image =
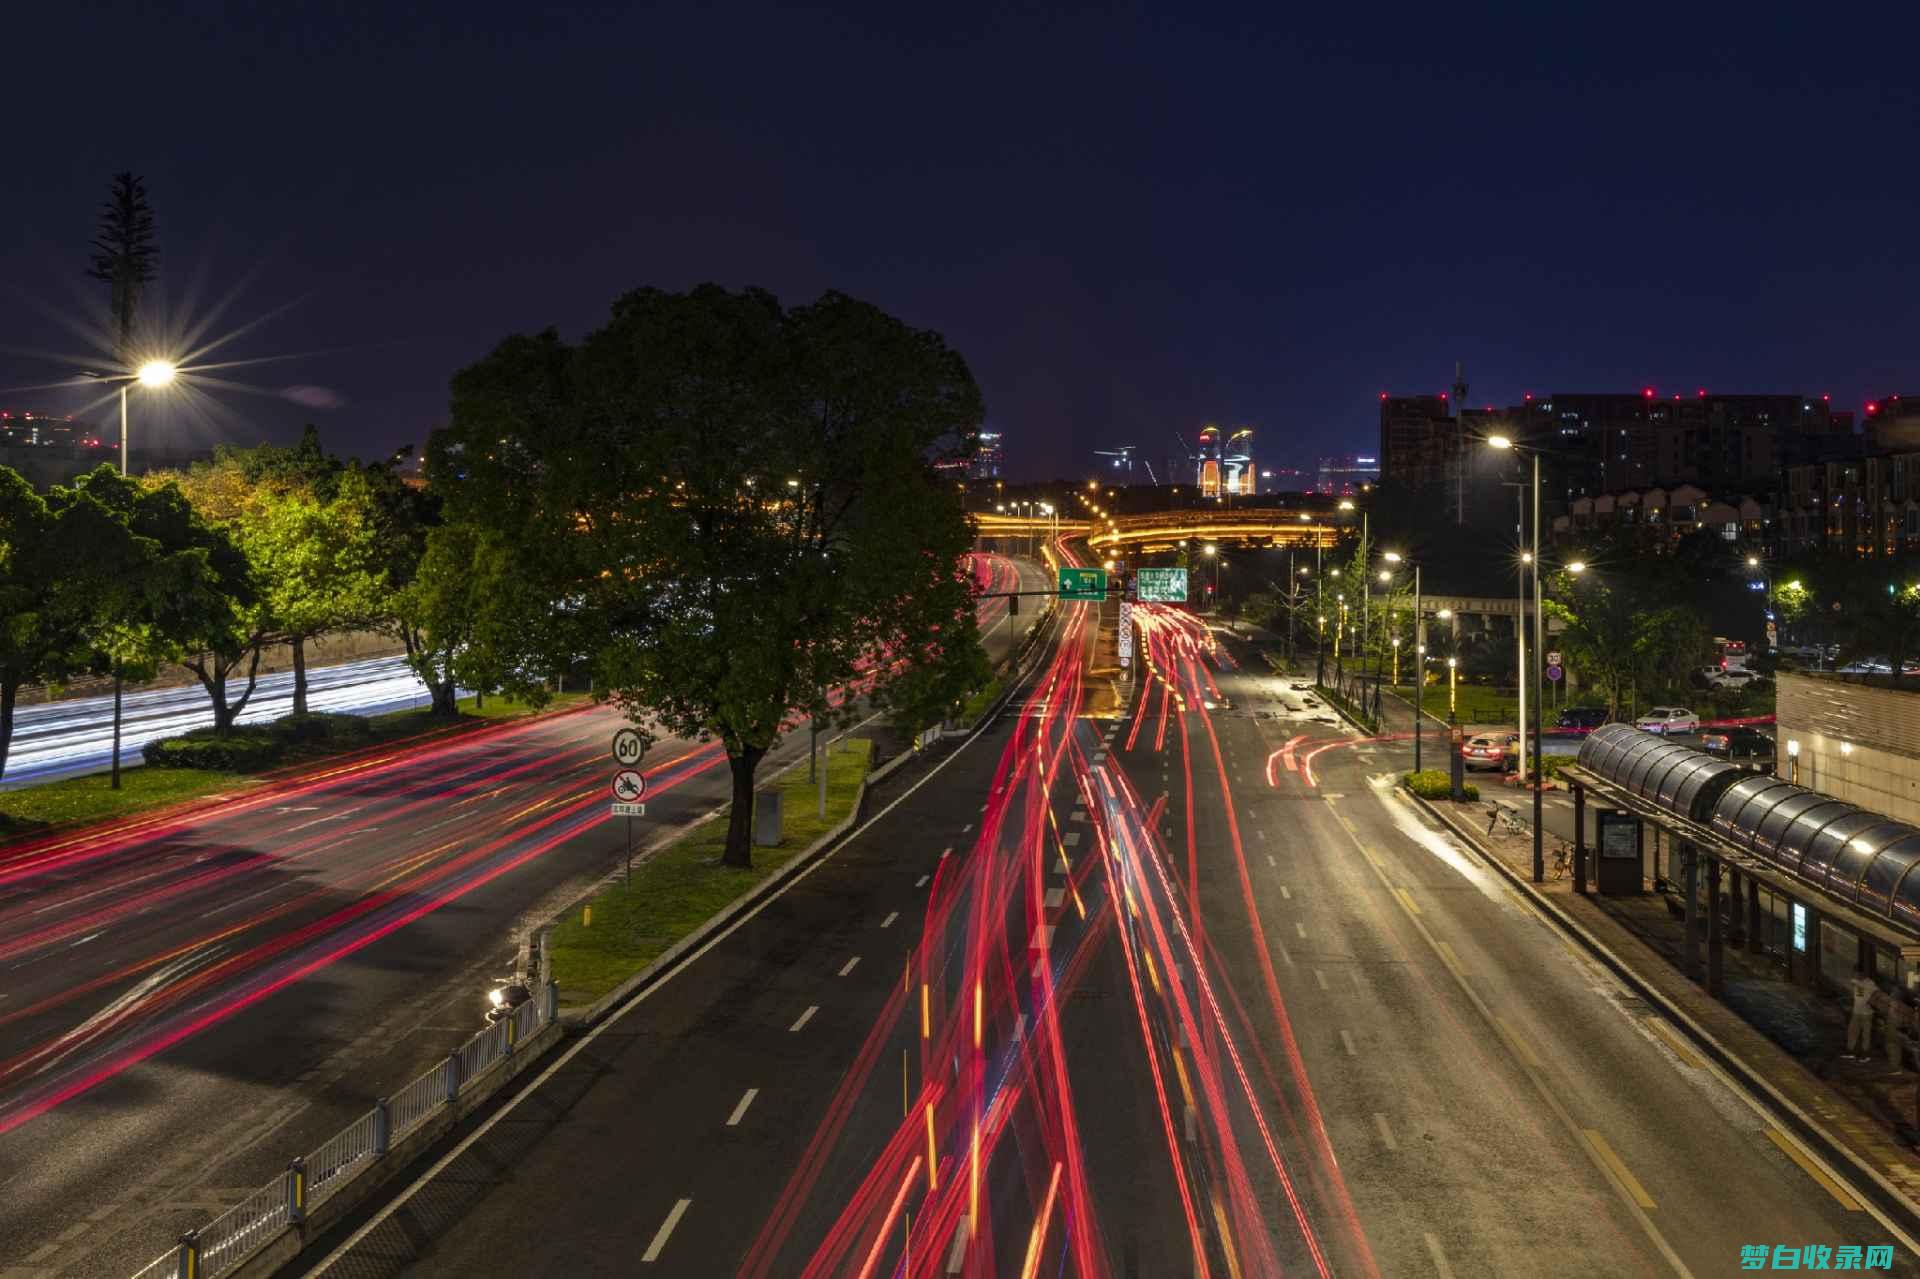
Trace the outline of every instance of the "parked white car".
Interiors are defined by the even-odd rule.
[[[1698,716],[1689,709],[1678,707],[1655,707],[1638,717],[1634,725],[1641,730],[1660,734],[1696,731],[1701,723]]]
[[[1714,688],[1744,689],[1765,678],[1753,671],[1737,668],[1730,668],[1725,670],[1717,670],[1708,677],[1708,683]]]

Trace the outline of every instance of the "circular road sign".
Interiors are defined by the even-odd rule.
[[[1547,665],[1556,667],[1562,665],[1561,659],[1561,655],[1559,651],[1549,651],[1546,656]]]
[[[622,728],[614,735],[612,749],[613,756],[617,762],[623,765],[637,764],[644,754],[645,746],[642,737],[636,730],[629,728]]]
[[[644,796],[646,789],[646,780],[643,774],[634,770],[621,770],[615,774],[612,784],[612,790],[616,800],[629,803],[638,801]]]
[[[1544,672],[1546,679],[1556,682],[1562,678],[1563,674],[1562,668],[1557,665],[1549,665]]]

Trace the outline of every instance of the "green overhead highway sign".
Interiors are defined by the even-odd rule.
[[[1061,567],[1058,571],[1058,582],[1059,598],[1067,600],[1103,601],[1107,593],[1107,575],[1105,569]]]
[[[1139,568],[1135,575],[1137,595],[1139,601],[1176,604],[1185,604],[1188,600],[1188,578],[1187,569],[1183,567]]]

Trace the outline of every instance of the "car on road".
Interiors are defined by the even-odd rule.
[[[1576,707],[1561,711],[1556,722],[1558,728],[1571,730],[1588,731],[1598,728],[1608,722],[1609,717],[1607,709],[1603,707]]]
[[[1773,737],[1747,726],[1705,729],[1699,735],[1701,750],[1756,772],[1770,772],[1776,763],[1776,745]]]
[[[1655,707],[1639,716],[1635,721],[1635,726],[1643,731],[1664,734],[1674,732],[1688,732],[1697,730],[1700,725],[1699,717],[1689,709],[1678,707]]]
[[[1464,770],[1471,771],[1482,769],[1503,770],[1510,746],[1517,744],[1518,733],[1481,733],[1472,735],[1463,744],[1461,748]]]
[[[1717,689],[1742,690],[1764,681],[1766,677],[1756,672],[1741,668],[1729,668],[1716,671],[1707,681],[1710,687]]]

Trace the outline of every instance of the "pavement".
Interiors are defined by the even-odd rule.
[[[592,708],[472,730],[425,746],[400,744],[319,765],[302,777],[248,790],[226,803],[117,834],[83,830],[0,847],[0,1241],[0,1276],[126,1276],[165,1250],[180,1233],[236,1201],[481,1028],[485,989],[513,967],[521,936],[577,898],[624,859],[624,824],[607,821],[608,740],[620,718]],[[648,815],[636,824],[641,847],[723,804],[731,785],[718,745],[667,739],[648,753]],[[982,607],[988,652],[1007,653],[1033,618],[999,619]],[[805,756],[803,731],[778,744],[761,773]],[[1000,560],[985,571],[1038,583],[1039,569]]]
[[[108,769],[112,760],[112,697],[107,696],[70,699],[18,708],[2,789],[8,789]],[[387,657],[309,668],[309,711],[371,714],[429,704],[430,694],[401,657]],[[122,767],[142,766],[141,748],[148,742],[213,724],[208,696],[198,683],[127,692],[122,698]],[[263,676],[239,721],[245,723],[264,722],[292,713],[293,675],[289,672]]]
[[[1171,611],[1141,605],[1141,650],[1131,683],[1114,663],[1111,633],[1076,604],[1062,609],[1049,650],[999,720],[878,789],[867,823],[792,885],[554,1060],[534,1081],[466,1128],[286,1273],[344,1276],[489,1273],[716,1275],[917,1274],[1722,1274],[1741,1269],[1743,1246],[1889,1246],[1893,1273],[1920,1273],[1911,1249],[1669,1030],[1632,991],[1567,943],[1493,870],[1395,788],[1407,748],[1356,737],[1231,640]]]

